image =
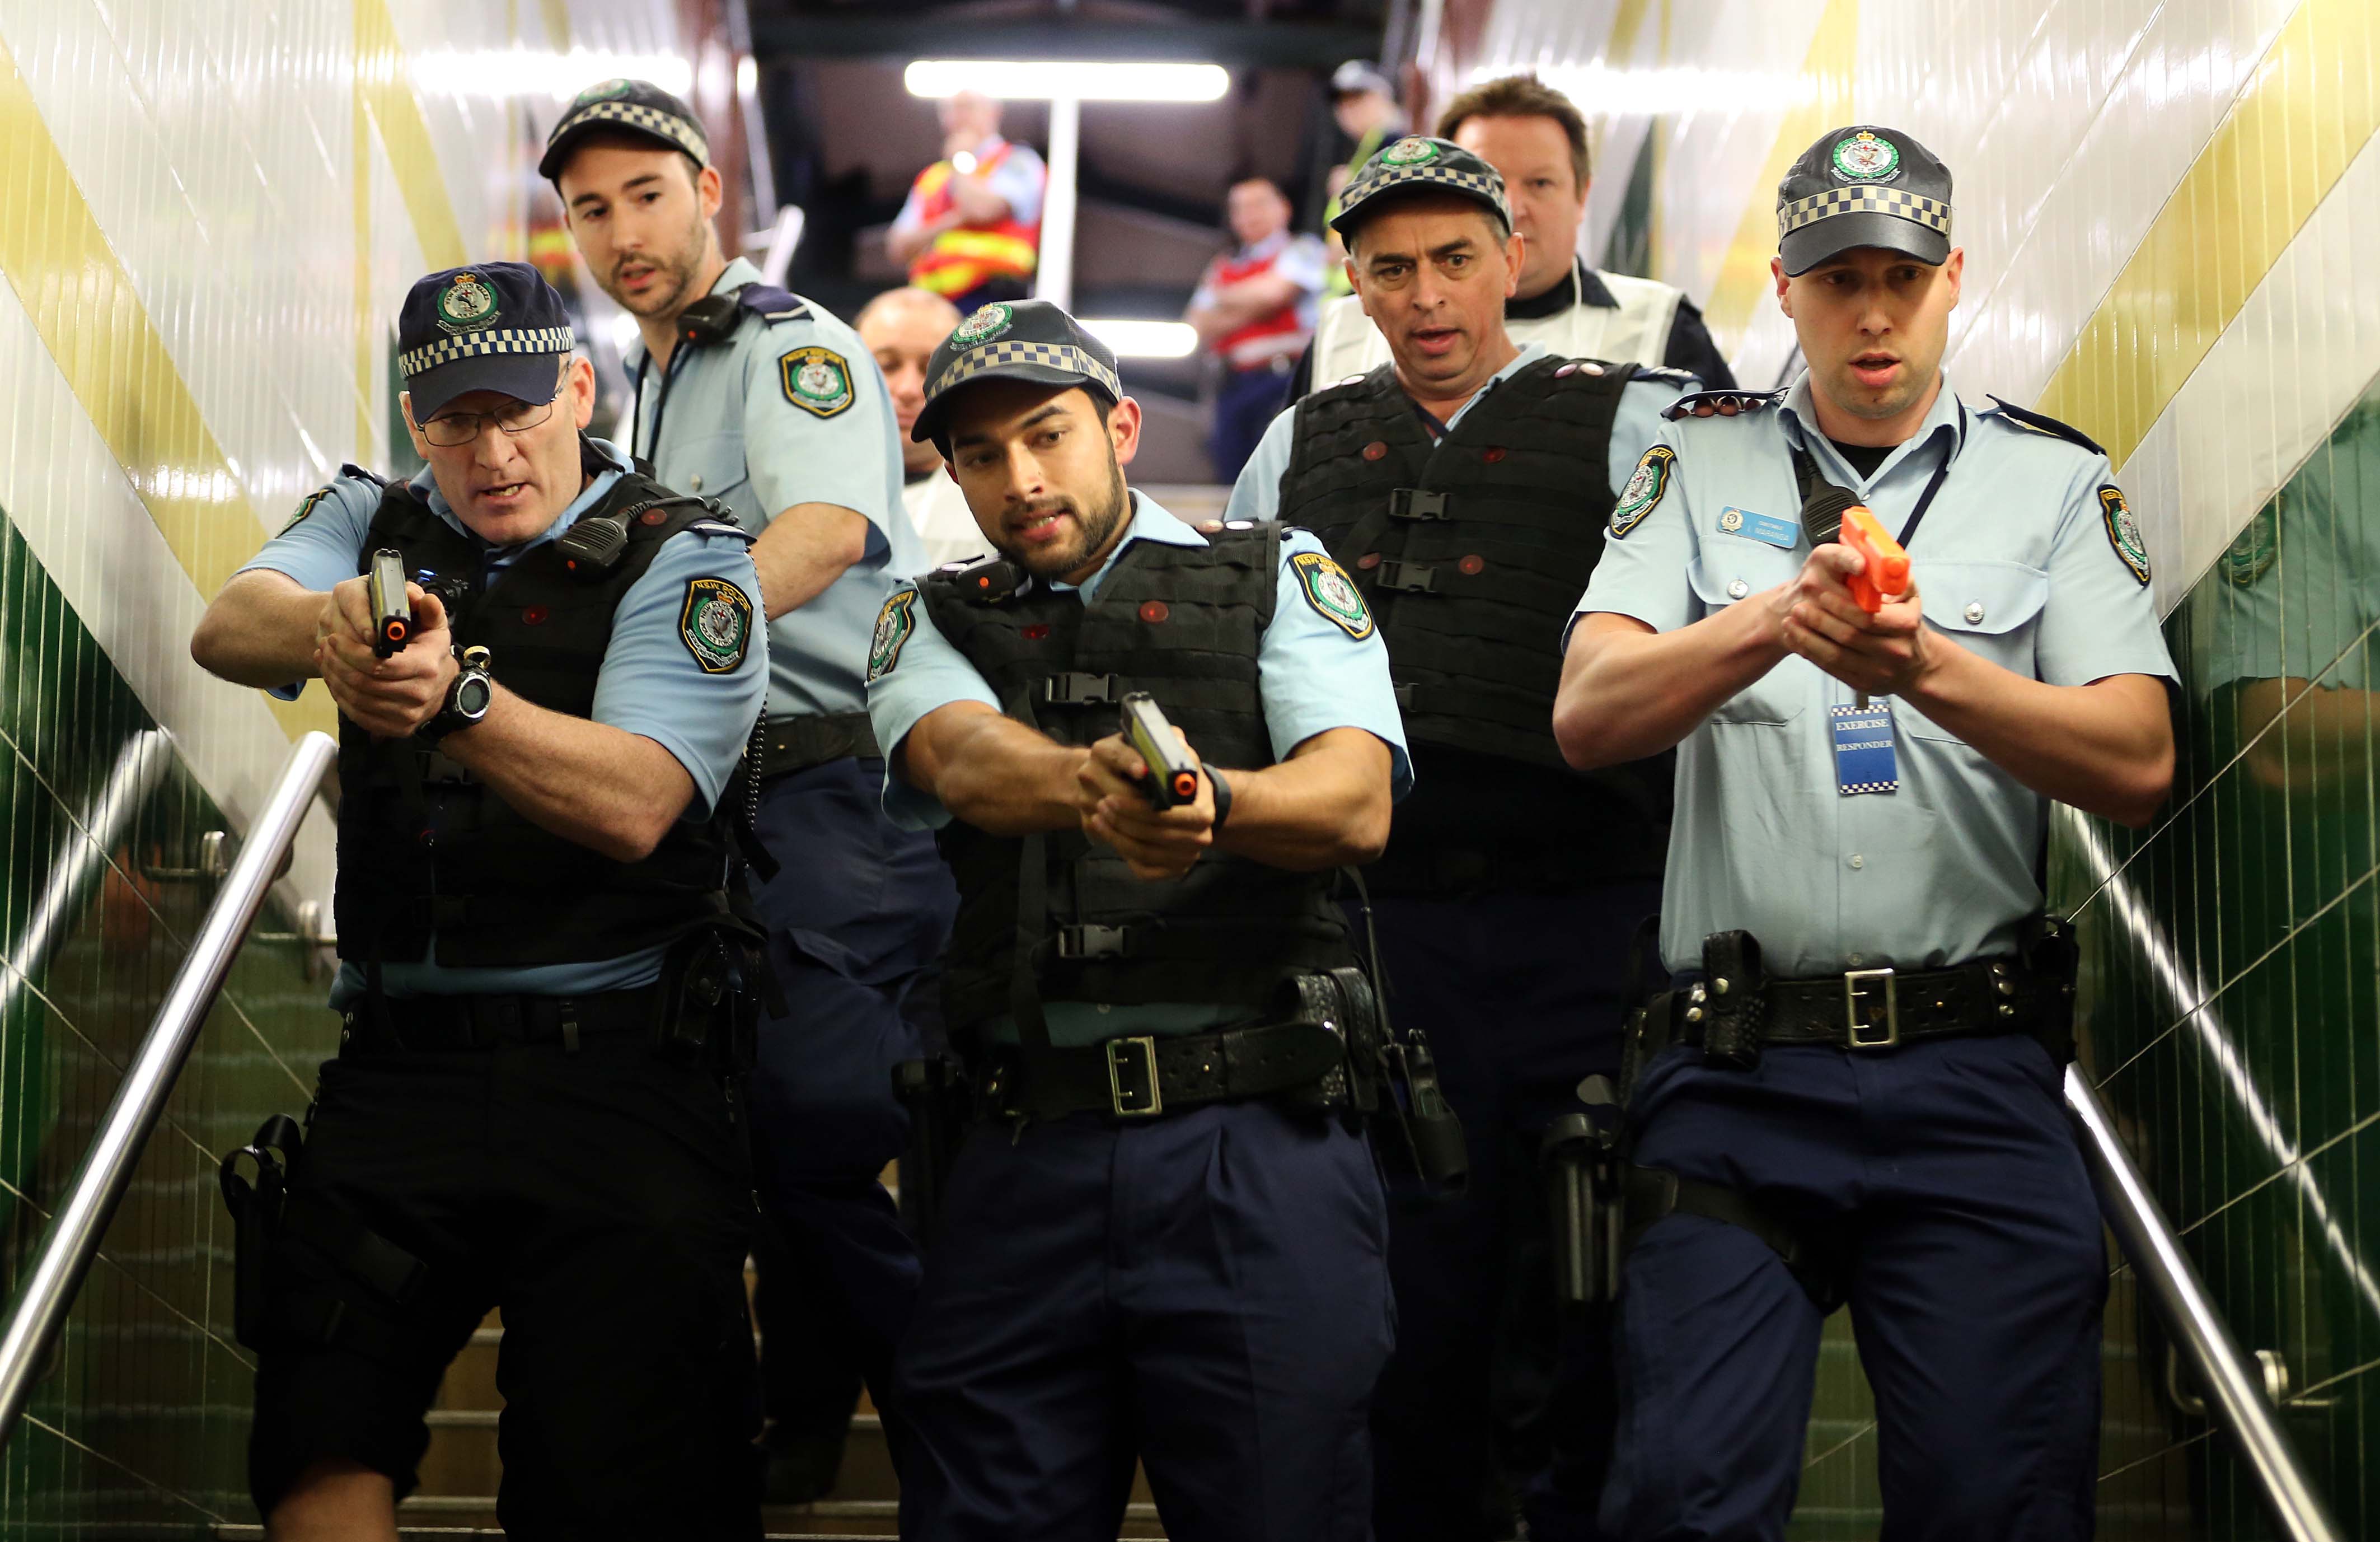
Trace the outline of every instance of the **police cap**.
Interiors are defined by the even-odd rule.
[[[1852,248],[1877,247],[1903,252],[1931,266],[1945,263],[1950,250],[1952,178],[1948,167],[1910,136],[1893,128],[1856,124],[1824,134],[1793,163],[1779,184],[1778,197],[1779,254],[1785,274],[1794,276]]]
[[[1056,303],[1038,300],[987,303],[967,317],[932,351],[927,365],[927,396],[909,437],[921,443],[939,439],[953,392],[985,379],[1012,379],[1059,386],[1079,386],[1104,396],[1111,405],[1123,398],[1114,354]]]
[[[609,131],[638,135],[689,155],[700,168],[710,165],[707,139],[691,108],[678,97],[648,81],[616,78],[587,88],[573,100],[552,128],[538,167],[540,176],[555,181],[577,144],[592,135]]]
[[[1333,99],[1371,92],[1393,98],[1394,89],[1386,75],[1370,60],[1350,59],[1339,66],[1330,77],[1330,89]]]
[[[1446,139],[1408,135],[1385,146],[1350,178],[1342,194],[1340,211],[1330,221],[1332,228],[1348,240],[1374,205],[1417,192],[1451,192],[1471,200],[1493,213],[1508,234],[1513,223],[1501,175],[1483,158]]]
[[[494,262],[440,271],[415,282],[402,305],[398,324],[398,366],[411,398],[411,419],[420,424],[458,396],[479,390],[497,391],[525,402],[542,403],[555,398],[562,363],[577,344],[562,298],[533,267],[520,263]]]

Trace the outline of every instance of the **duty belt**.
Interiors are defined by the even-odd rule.
[[[369,997],[344,1010],[342,1046],[363,1053],[456,1051],[556,1044],[574,1050],[582,1039],[656,1033],[661,993],[657,985],[575,997],[500,994],[385,997],[376,1010]]]
[[[1247,1099],[1314,1088],[1344,1065],[1345,1045],[1336,1033],[1317,1023],[1293,1022],[1189,1035],[1123,1037],[1087,1047],[1053,1048],[1031,1062],[1020,1046],[992,1046],[982,1101],[986,1117],[1050,1119],[1087,1112],[1103,1113],[1118,1120],[1147,1119],[1205,1104]]]
[[[1767,981],[1755,991],[1763,1015],[1756,1035],[1762,1044],[1829,1045],[1854,1052],[1888,1049],[1904,1042],[1952,1036],[2034,1031],[2054,1018],[2052,996],[2070,987],[2056,976],[2029,968],[2011,956],[1940,969],[1900,973],[1891,968],[1861,969],[1818,978]],[[1718,982],[1696,979],[1669,992],[1671,1041],[1701,1046],[1718,999]]]
[[[845,758],[881,758],[867,712],[834,714],[812,714],[781,719],[771,718],[766,725],[759,772],[763,780]]]

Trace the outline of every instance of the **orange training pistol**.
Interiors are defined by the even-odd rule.
[[[1903,594],[1908,586],[1911,564],[1906,551],[1864,506],[1854,506],[1844,513],[1840,529],[1840,541],[1863,557],[1864,566],[1862,573],[1848,576],[1845,581],[1852,598],[1867,614],[1878,613],[1887,597]]]

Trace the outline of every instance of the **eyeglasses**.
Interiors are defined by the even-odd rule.
[[[490,422],[507,434],[516,436],[550,420],[560,397],[559,380],[555,398],[540,403],[516,402],[513,406],[492,413],[467,412],[442,413],[416,425],[429,444],[438,447],[459,447],[477,442]]]

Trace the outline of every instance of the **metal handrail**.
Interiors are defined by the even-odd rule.
[[[2064,1082],[2065,1101],[2083,1136],[2083,1147],[2097,1177],[2104,1215],[2213,1403],[2213,1409],[2252,1469],[2275,1521],[2290,1542],[2343,1542],[2344,1535],[2332,1519],[2265,1395],[2264,1369],[2243,1355],[2119,1133],[2108,1111],[2077,1065],[2067,1066]]]
[[[13,1435],[50,1352],[203,1022],[336,753],[336,742],[321,732],[309,732],[297,742],[230,869],[71,1181],[0,1330],[0,1447]]]

